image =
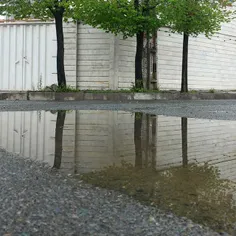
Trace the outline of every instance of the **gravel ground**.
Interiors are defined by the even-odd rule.
[[[27,160],[1,150],[0,153],[0,186],[1,190],[0,199],[0,235],[11,236],[17,235],[26,236],[32,235],[49,236],[54,235],[58,236],[81,235],[92,236],[135,235],[139,236],[158,235],[166,236],[189,235],[207,235],[211,236],[218,235],[210,230],[202,227],[184,218],[179,218],[170,214],[166,214],[154,208],[143,205],[125,196],[115,192],[89,186],[77,180],[51,169],[45,165]]]
[[[213,236],[218,234],[193,223],[187,219],[181,218],[159,211],[155,208],[144,206],[136,201],[118,193],[89,186],[70,177],[51,169],[43,164],[32,162],[0,150],[0,186],[1,190],[0,199],[0,235],[10,236],[19,235],[25,236],[34,235],[45,235],[49,236],[54,235],[60,236],[61,235],[90,235],[94,236],[109,235],[109,236],[116,235],[140,235],[144,236],[153,235],[161,235],[165,236],[180,235],[209,235]],[[162,115],[190,117],[213,119],[221,119],[236,120],[236,101],[223,101],[157,101],[121,103],[92,101],[74,102],[43,102],[21,101],[0,101],[0,111],[35,110],[71,110],[75,109],[86,110],[121,110],[152,113]]]
[[[62,102],[47,102],[25,101],[0,101],[0,111],[4,111],[31,110],[92,110],[123,110],[128,111],[143,112],[161,115],[174,116],[194,118],[217,119],[228,120],[236,120],[236,100],[215,100],[211,101],[207,100],[199,100],[197,101],[136,101],[123,103],[119,102],[95,101],[82,101],[78,102],[74,101]]]

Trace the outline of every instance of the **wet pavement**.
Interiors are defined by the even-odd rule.
[[[95,101],[66,101],[62,102],[42,101],[0,101],[0,111],[22,111],[49,110],[116,110],[120,110],[134,112],[140,112],[159,115],[173,116],[206,119],[234,120],[236,120],[236,104],[235,100],[201,100],[191,101],[187,100],[169,101],[139,101],[121,102],[99,101]]]
[[[139,112],[99,110],[76,110],[62,111],[36,111],[0,112],[0,147],[8,152],[32,159],[37,167],[37,163],[44,163],[65,175],[69,174],[73,184],[82,180],[87,183],[110,190],[114,190],[138,200],[146,205],[156,206],[160,209],[192,220],[197,223],[210,227],[215,231],[232,233],[235,229],[236,217],[236,190],[235,186],[236,176],[236,120],[219,120],[199,119],[183,117],[170,117]],[[192,233],[179,230],[183,228],[182,221],[177,231],[173,235],[202,235],[206,233],[196,233],[194,228]],[[94,231],[79,234],[75,228],[74,235],[93,235]],[[153,234],[151,230],[149,235],[172,235],[164,230],[161,234]],[[44,235],[50,231],[37,231],[37,225],[36,231]],[[118,231],[113,235],[122,235]],[[124,235],[131,235],[128,230]],[[69,183],[68,188],[73,192]],[[56,200],[52,205],[57,204]]]

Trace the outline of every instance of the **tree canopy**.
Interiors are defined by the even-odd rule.
[[[51,18],[55,18],[58,47],[57,65],[58,75],[58,85],[66,85],[64,67],[64,43],[62,21],[71,18],[101,29],[114,34],[122,34],[124,38],[136,36],[137,42],[135,61],[135,78],[136,86],[138,80],[142,81],[142,57],[144,33],[149,36],[159,28],[165,26],[170,27],[172,31],[179,33],[184,33],[185,37],[184,63],[186,72],[184,76],[187,81],[187,56],[188,52],[187,47],[189,36],[197,36],[204,33],[207,37],[211,36],[221,28],[221,23],[229,21],[232,11],[228,6],[232,4],[232,0],[2,0],[0,7],[0,14],[8,15],[12,15],[17,19],[28,18],[32,17],[44,20]]]
[[[166,7],[165,16],[168,20],[172,31],[179,33],[183,33],[183,43],[182,66],[182,73],[181,88],[181,92],[188,92],[188,48],[189,36],[198,36],[199,34],[203,34],[208,38],[221,29],[221,25],[225,22],[229,22],[233,12],[229,7],[232,3],[228,0],[221,1],[217,0],[171,0],[167,1],[163,0],[163,3]]]
[[[64,18],[68,18],[72,14],[70,6],[68,0],[34,0],[36,1],[28,0],[1,0],[0,11],[2,15],[14,16],[15,19],[34,18],[44,20],[46,20],[54,18],[54,12],[56,12],[59,8],[63,8],[64,10]]]
[[[164,2],[166,6],[165,16],[168,20],[171,28],[174,32],[183,33],[183,32],[190,36],[197,36],[202,33],[209,37],[221,29],[222,23],[230,21],[230,17],[233,12],[229,7],[227,8],[232,2],[227,0],[222,2],[221,1],[211,0],[169,0]]]
[[[74,17],[80,20],[84,23],[88,24],[94,27],[99,28],[112,33],[116,35],[120,33],[124,35],[124,37],[130,37],[134,36],[138,32],[143,31],[147,31],[152,32],[158,28],[165,25],[161,18],[157,17],[157,12],[161,9],[161,5],[159,5],[157,0],[149,0],[141,1],[138,5],[136,4],[137,0],[75,0]]]

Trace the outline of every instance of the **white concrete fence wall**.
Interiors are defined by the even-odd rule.
[[[100,30],[94,29],[90,26],[78,25],[78,66],[77,85],[82,89],[115,89],[130,88],[134,82],[134,71],[135,49],[136,43],[134,37],[123,41],[122,37],[115,37]],[[208,90],[212,88],[219,90],[236,90],[236,68],[234,65],[236,62],[236,19],[231,22],[223,25],[221,31],[209,39],[202,35],[196,38],[190,36],[189,45],[189,89],[202,90]],[[157,75],[158,85],[160,89],[165,90],[171,89],[180,90],[181,78],[182,48],[182,35],[172,33],[167,29],[163,28],[158,31],[157,48]]]
[[[104,90],[111,89],[127,89],[131,87],[134,82],[134,71],[135,51],[136,43],[134,38],[123,40],[121,36],[117,37],[86,25],[70,23],[64,23],[65,50],[65,68],[68,85],[79,88],[83,90],[88,89]],[[33,22],[29,23],[19,22],[20,23],[0,23],[0,90],[19,90],[38,89],[57,82],[56,69],[56,40],[55,27],[52,22]],[[231,22],[223,25],[222,30],[210,39],[208,39],[201,35],[196,38],[191,37],[189,41],[189,89],[197,89],[208,90],[212,88],[217,89],[233,90],[236,89],[236,66],[236,19]],[[182,36],[178,34],[173,34],[167,29],[163,28],[158,31],[157,49],[157,78],[159,88],[163,90],[169,89],[180,90],[182,53]]]
[[[197,89],[208,90],[212,88],[219,90],[236,90],[236,68],[234,65],[236,62],[236,19],[230,23],[223,25],[222,30],[209,39],[202,35],[195,38],[190,36],[189,43],[189,53],[188,70],[189,88],[199,90]],[[181,84],[182,54],[182,42],[183,40],[182,35],[172,33],[167,29],[162,28],[158,32],[158,64],[157,68],[158,76],[157,74],[160,89],[174,89],[180,90]]]
[[[79,24],[78,29],[77,39],[78,44],[77,51],[77,86],[82,89],[95,89],[99,90],[108,89],[129,89],[134,81],[134,67],[135,45],[135,41],[132,39],[123,40],[122,37],[116,37],[101,30],[95,29],[87,25]]]

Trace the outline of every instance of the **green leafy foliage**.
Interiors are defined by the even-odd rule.
[[[69,86],[61,86],[63,87],[58,87],[56,91],[57,92],[80,92],[80,90],[76,88]]]
[[[209,93],[215,93],[215,89],[213,88],[209,90]]]
[[[74,11],[74,18],[80,20],[84,23],[88,24],[94,27],[100,28],[108,32],[110,32],[116,35],[120,33],[124,35],[124,37],[133,37],[136,33],[145,31],[148,32],[152,32],[158,28],[165,25],[165,22],[157,16],[157,12],[159,11],[161,7],[156,0],[149,0],[143,1],[138,4],[135,4],[136,0],[75,0]]]
[[[57,11],[60,7],[64,9],[64,17],[68,17],[71,13],[71,9],[68,4],[68,0],[34,0],[36,1],[28,0],[1,0],[0,11],[0,15],[14,16],[15,19],[35,18],[37,19],[46,20],[54,18],[53,13]]]
[[[167,18],[170,26],[173,32],[183,33],[183,46],[182,67],[182,71],[181,92],[188,92],[188,46],[189,36],[198,36],[199,34],[203,34],[208,38],[221,29],[221,24],[225,22],[229,22],[233,12],[229,6],[231,2],[227,0],[170,0],[168,1],[162,0],[162,4],[166,5],[166,10],[163,16]]]
[[[144,0],[140,1],[136,0],[74,0],[73,5],[74,12],[73,14],[74,18],[79,20],[94,27],[100,28],[108,32],[115,34],[121,33],[126,37],[134,36],[138,32],[152,32],[161,27],[168,26],[175,32],[181,33],[184,32],[189,35],[196,36],[203,33],[208,37],[220,30],[221,24],[223,22],[229,22],[232,11],[229,7],[233,2],[228,0],[223,1],[213,0],[150,0]]]
[[[229,22],[231,16],[233,12],[229,7],[232,1],[204,0],[174,0],[164,1],[163,2],[166,6],[166,10],[163,16],[167,18],[169,22],[170,27],[174,32],[183,33],[183,32],[190,36],[197,36],[202,33],[208,38],[221,29],[221,24],[225,22]]]

